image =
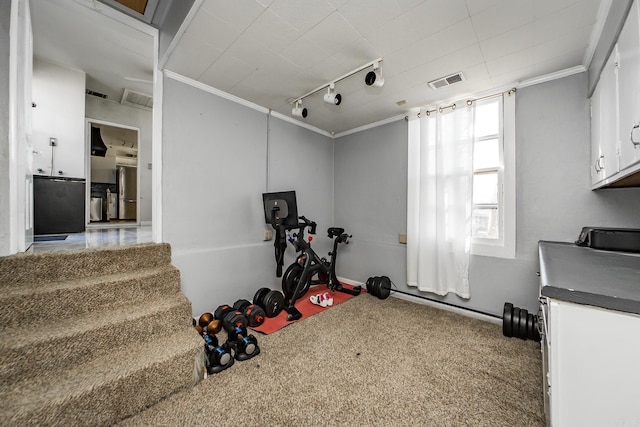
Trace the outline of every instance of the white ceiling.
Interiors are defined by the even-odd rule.
[[[87,72],[87,88],[108,95],[109,99],[120,101],[126,88],[152,96],[153,60],[153,38],[148,35],[129,26],[116,21],[99,11],[108,7],[92,0],[30,0],[34,45],[34,56],[61,65]]]
[[[402,114],[411,109],[497,88],[503,88],[526,80],[578,66],[587,67],[605,11],[598,11],[608,0],[282,0],[204,0],[195,4],[199,7],[165,64],[165,68],[290,117],[292,106],[286,100],[298,97],[379,57],[384,57],[381,68],[386,83],[381,89],[364,85],[365,70],[336,84],[336,90],[344,99],[339,107],[322,102],[324,90],[303,100],[310,115],[301,121],[326,131],[337,133]],[[121,95],[124,86],[150,94],[151,86],[122,78],[151,79],[152,43],[147,36],[92,11],[87,5],[107,7],[88,0],[31,0],[34,32],[34,50],[36,55],[60,64],[86,70],[90,89]],[[466,76],[464,82],[434,92],[426,82],[460,71]]]

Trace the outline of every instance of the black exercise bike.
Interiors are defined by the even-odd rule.
[[[311,285],[326,284],[331,291],[338,291],[353,295],[359,295],[362,287],[344,288],[339,282],[335,273],[338,247],[340,243],[348,244],[351,236],[344,232],[344,228],[334,227],[328,228],[328,237],[334,240],[332,252],[329,252],[330,260],[319,257],[311,247],[312,236],[304,237],[304,230],[308,227],[310,236],[316,233],[316,223],[302,216],[298,218],[303,221],[295,227],[288,227],[289,231],[298,229],[297,233],[291,233],[288,239],[297,252],[301,252],[296,259],[285,271],[282,281],[282,287],[285,298],[284,310],[288,313],[287,320],[298,320],[302,314],[293,306],[297,300],[306,294]]]

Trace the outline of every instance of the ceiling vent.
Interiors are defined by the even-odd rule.
[[[128,89],[124,89],[123,97],[120,104],[127,105],[151,110],[153,106],[153,97],[139,92]]]
[[[431,88],[435,90],[444,87],[457,83],[464,81],[465,79],[462,73],[463,72],[459,72],[442,78],[437,79],[428,83]]]

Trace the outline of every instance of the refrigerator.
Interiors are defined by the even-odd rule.
[[[123,220],[137,220],[137,167],[121,166],[117,166],[117,185],[118,207],[118,219]]]

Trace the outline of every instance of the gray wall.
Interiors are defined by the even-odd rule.
[[[400,287],[405,287],[406,279],[406,246],[399,243],[399,234],[406,232],[407,174],[407,124],[404,119],[389,124],[346,136],[335,141],[335,224],[345,228],[353,237],[350,244],[341,249],[336,272],[338,276],[365,283],[368,277],[379,275],[387,275]]]
[[[361,282],[374,275],[386,274],[403,290],[432,299],[487,313],[501,316],[503,302],[508,301],[529,310],[537,310],[538,272],[537,244],[538,240],[574,241],[583,226],[640,227],[640,189],[611,189],[590,191],[590,124],[586,72],[554,81],[521,89],[517,92],[516,109],[517,252],[515,259],[472,256],[470,270],[471,299],[465,300],[454,295],[445,297],[420,292],[406,286],[406,251],[397,245],[397,234],[406,228],[406,161],[393,156],[406,156],[406,122],[397,122],[336,140],[335,210],[336,222],[352,223],[354,239],[358,230],[367,242],[355,242],[339,271],[340,275]],[[392,210],[390,200],[399,200]]]
[[[10,205],[9,176],[10,154],[9,129],[9,78],[10,70],[9,65],[10,43],[10,31],[11,1],[0,2],[0,172],[0,256],[10,254]]]
[[[331,139],[271,117],[262,113],[169,78],[165,78],[163,108],[163,239],[172,245],[173,263],[181,270],[182,290],[192,302],[194,315],[214,309],[221,304],[231,304],[238,298],[251,299],[259,287],[281,288],[275,274],[275,263],[273,255],[273,241],[262,241],[265,228],[261,194],[268,189],[274,191],[293,189],[297,191],[300,211],[328,223],[332,217],[333,143]]]

